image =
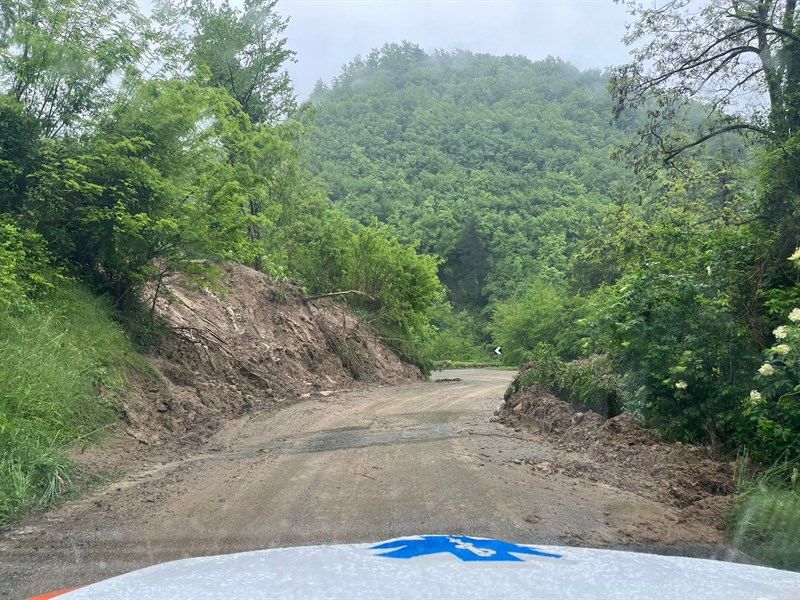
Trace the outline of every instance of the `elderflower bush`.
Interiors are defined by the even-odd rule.
[[[744,402],[744,413],[755,426],[755,438],[751,440],[752,450],[763,458],[774,461],[779,459],[800,460],[800,307],[795,307],[786,315],[787,323],[779,326],[772,332],[775,342],[773,346],[764,351],[764,362],[758,369],[754,379],[756,385]],[[788,259],[800,268],[800,248]]]

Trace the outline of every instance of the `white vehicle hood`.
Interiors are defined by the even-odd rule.
[[[688,600],[775,599],[800,600],[800,573],[710,560],[583,548],[519,545],[501,541],[455,535],[398,538],[383,543],[294,547],[185,559],[154,566],[109,579],[60,596],[66,600],[113,599],[239,599],[270,598],[393,599],[493,598],[512,599],[643,599]]]

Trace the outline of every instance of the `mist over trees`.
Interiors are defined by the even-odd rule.
[[[463,52],[427,54],[413,44],[389,45],[347,65],[329,89],[319,86],[312,98],[317,110],[308,159],[312,169],[324,180],[331,200],[365,224],[374,217],[392,226],[404,240],[419,241],[421,249],[443,258],[440,275],[456,308],[477,311],[493,301],[508,298],[529,282],[539,279],[562,285],[569,260],[589,227],[600,222],[605,209],[632,179],[624,166],[607,160],[612,148],[626,140],[626,127],[609,124],[608,74],[581,71],[555,58],[536,63],[522,57],[496,57]]]

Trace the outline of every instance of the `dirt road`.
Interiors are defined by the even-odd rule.
[[[409,534],[450,533],[503,538],[516,542],[658,549],[674,544],[676,553],[723,555],[721,532],[702,523],[689,522],[673,508],[606,484],[595,483],[531,465],[556,465],[567,455],[530,431],[517,430],[490,421],[513,374],[499,371],[462,370],[437,373],[438,378],[459,378],[463,381],[415,384],[312,398],[276,411],[252,414],[227,424],[198,453],[147,465],[82,501],[70,503],[0,537],[0,598],[11,598],[94,581],[151,564],[190,556],[303,544],[376,541]]]

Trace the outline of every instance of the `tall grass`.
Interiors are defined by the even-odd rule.
[[[732,523],[732,546],[768,566],[800,572],[800,477],[797,464],[779,463],[756,475],[744,468],[740,469],[737,478],[742,497],[735,507]]]
[[[109,308],[100,300],[78,286],[67,284],[58,286],[32,310],[17,313],[0,310],[0,523],[8,521],[25,507],[52,503],[73,488],[73,466],[62,450],[67,444],[80,440],[89,440],[116,421],[114,406],[107,398],[110,391],[121,390],[126,384],[125,365],[141,362],[121,328],[111,320]]]

